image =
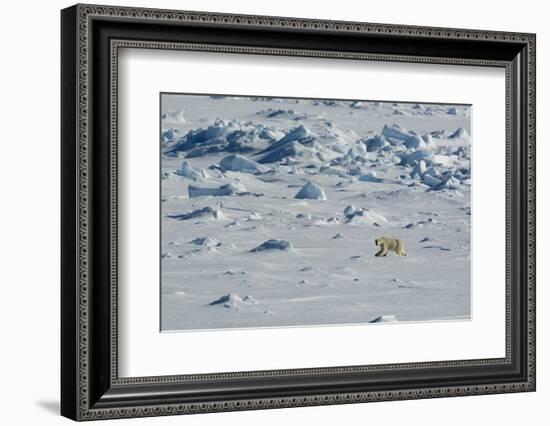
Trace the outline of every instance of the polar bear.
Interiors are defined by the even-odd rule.
[[[386,256],[388,251],[394,251],[399,256],[406,256],[405,247],[403,241],[399,239],[394,239],[385,237],[381,237],[377,239],[376,238],[375,243],[381,249],[374,255],[378,257],[382,256]]]

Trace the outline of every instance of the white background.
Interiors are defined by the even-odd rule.
[[[505,268],[505,184],[503,179],[496,183],[494,176],[505,176],[505,81],[503,69],[441,65],[357,62],[295,57],[275,58],[266,56],[124,49],[119,57],[119,122],[120,192],[125,195],[120,204],[119,265],[119,308],[120,356],[119,373],[122,377],[208,373],[212,372],[324,367],[329,366],[505,357],[505,343]],[[473,104],[472,135],[473,180],[472,193],[473,242],[472,261],[472,319],[467,321],[424,322],[378,326],[368,325],[204,331],[188,333],[159,333],[159,223],[158,146],[155,142],[158,136],[158,95],[166,91],[226,93],[287,96],[370,99],[465,103]],[[223,358],[216,350],[203,350],[214,344],[225,349]],[[330,86],[318,83],[331,80]]]
[[[2,341],[0,356],[2,424],[69,424],[68,420],[58,417],[59,367],[59,9],[72,3],[53,0],[48,2],[29,1],[3,3],[1,32],[2,60],[0,87],[0,178],[3,204],[0,213],[1,286],[0,308]],[[550,393],[550,360],[548,348],[550,328],[548,280],[550,269],[546,260],[550,253],[543,240],[550,230],[544,218],[550,216],[550,204],[547,187],[550,183],[550,172],[542,161],[550,156],[549,133],[543,124],[550,113],[547,77],[550,73],[550,34],[543,2],[535,0],[515,1],[464,1],[444,3],[440,1],[408,1],[364,2],[341,0],[337,2],[298,2],[291,0],[264,2],[247,0],[115,1],[104,0],[103,3],[172,8],[410,24],[537,32],[538,56],[538,185],[538,389],[536,393],[306,408],[151,419],[119,420],[119,424],[176,424],[201,425],[227,424],[254,425],[315,423],[321,425],[344,424],[431,425],[469,425],[487,421],[498,425],[547,424]]]

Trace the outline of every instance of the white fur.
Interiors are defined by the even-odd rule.
[[[377,239],[376,238],[375,243],[381,249],[374,255],[378,257],[386,256],[388,251],[393,251],[399,256],[406,256],[405,247],[404,242],[399,239],[394,239],[385,237],[381,237]]]

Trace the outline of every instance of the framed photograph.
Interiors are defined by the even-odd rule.
[[[62,340],[61,413],[74,420],[86,420],[535,391],[535,34],[83,5],[76,5],[61,12],[62,84]]]

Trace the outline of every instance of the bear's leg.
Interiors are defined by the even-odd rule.
[[[406,256],[406,253],[404,249],[404,244],[400,241],[399,240],[397,246],[396,251],[397,255],[402,256]]]
[[[383,257],[387,256],[387,253],[388,251],[386,247],[382,247],[380,251],[377,253],[376,254],[377,257]]]

